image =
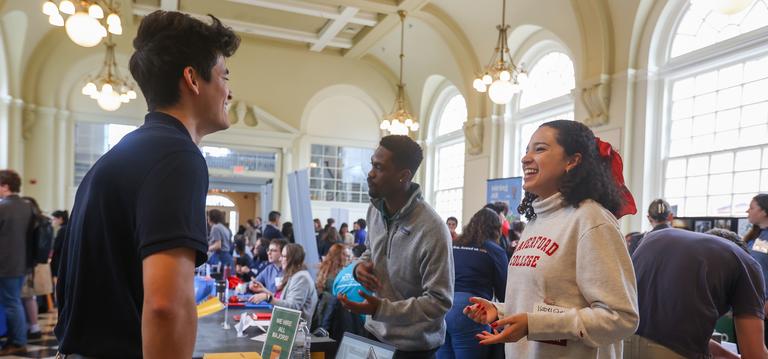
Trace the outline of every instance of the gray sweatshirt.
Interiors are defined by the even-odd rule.
[[[366,244],[369,249],[361,256],[361,261],[373,260],[375,274],[382,286],[375,294],[381,301],[376,313],[367,319],[365,327],[381,341],[393,345],[399,350],[412,351],[433,349],[443,344],[446,330],[445,316],[452,306],[454,276],[451,238],[447,227],[436,212],[423,200],[419,186],[412,184],[410,197],[405,206],[387,219],[384,213],[384,200],[374,199],[367,213],[368,233]]]
[[[565,206],[559,193],[546,199],[534,201],[533,206],[537,217],[525,228],[509,266],[506,294],[506,302],[498,305],[501,317],[521,313],[528,313],[528,336],[515,343],[507,343],[506,358],[622,358],[622,339],[634,334],[639,322],[636,281],[634,271],[624,240],[614,216],[599,204],[591,200],[584,200],[578,208]]]
[[[292,275],[289,279],[281,295],[280,299],[273,299],[272,304],[278,306],[302,311],[302,319],[306,320],[308,326],[311,325],[313,315],[318,299],[314,281],[307,270],[302,270]]]

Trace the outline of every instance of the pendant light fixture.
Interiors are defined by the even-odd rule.
[[[380,129],[386,131],[390,134],[403,135],[407,135],[411,132],[415,132],[419,130],[420,125],[406,109],[406,104],[404,90],[405,85],[403,81],[404,45],[405,22],[406,12],[402,10],[398,12],[401,22],[401,36],[399,82],[397,86],[397,97],[392,112],[380,123]]]
[[[510,26],[505,22],[506,0],[502,0],[502,24],[497,26],[498,34],[497,45],[489,62],[482,73],[473,82],[473,86],[476,91],[483,93],[488,92],[488,96],[494,103],[502,105],[509,103],[514,94],[520,91],[527,81],[527,73],[519,67],[514,64],[508,45],[508,33]]]

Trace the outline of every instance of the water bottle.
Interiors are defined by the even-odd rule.
[[[310,359],[311,357],[310,351],[311,341],[311,336],[308,325],[305,320],[301,319],[299,325],[291,356],[291,359]]]

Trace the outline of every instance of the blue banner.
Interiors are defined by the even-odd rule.
[[[487,203],[500,202],[504,202],[510,207],[509,219],[519,220],[520,216],[517,212],[517,208],[520,204],[523,196],[522,183],[522,177],[509,177],[511,178],[491,179],[487,180]]]

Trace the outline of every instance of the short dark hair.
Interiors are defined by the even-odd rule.
[[[68,223],[69,215],[67,210],[57,210],[53,212],[51,216],[55,218],[59,218],[62,220],[62,224],[66,224]]]
[[[18,173],[13,170],[7,169],[5,170],[0,170],[0,185],[7,185],[10,191],[14,193],[20,192],[21,183],[21,179]]]
[[[750,253],[748,248],[745,242],[740,238],[738,234],[729,230],[721,228],[713,228],[708,231],[704,233],[712,235],[722,238],[731,242],[742,248],[745,252]]]
[[[458,224],[458,221],[456,217],[451,216],[447,218],[446,223],[450,221],[452,221],[457,224]]]
[[[208,217],[211,222],[215,224],[223,223],[224,219],[224,213],[221,211],[217,209],[212,209],[208,211]]]
[[[390,135],[382,138],[379,145],[392,152],[394,165],[395,164],[398,168],[411,170],[411,179],[415,174],[423,159],[423,150],[414,140],[407,136],[403,135]]]
[[[487,208],[492,210],[498,214],[502,214],[503,212],[503,208],[498,205],[496,204],[498,203],[488,203],[482,208]]]
[[[498,202],[494,202],[494,205],[498,207],[505,216],[508,214],[509,210],[509,206],[506,202],[500,201],[496,201]]]
[[[274,238],[276,239],[272,239],[269,243],[269,245],[274,245],[272,244],[279,246],[280,250],[282,250],[288,243],[289,242],[282,238]]]
[[[352,248],[353,256],[357,258],[361,257],[363,254],[367,249],[367,247],[363,244],[358,244]]]
[[[169,11],[158,10],[144,17],[139,27],[136,37],[133,41],[134,52],[129,63],[130,71],[146,99],[149,111],[176,104],[180,99],[179,82],[185,68],[191,66],[206,82],[211,80],[211,69],[217,64],[218,56],[231,57],[240,45],[240,39],[231,28],[224,26],[219,19],[210,14],[213,23],[207,24],[186,14]]]
[[[270,211],[268,215],[268,220],[271,222],[273,222],[277,220],[277,218],[281,216],[280,212],[276,211]]]
[[[361,229],[365,229],[366,227],[366,220],[361,218],[362,219],[358,219],[356,222]]]

